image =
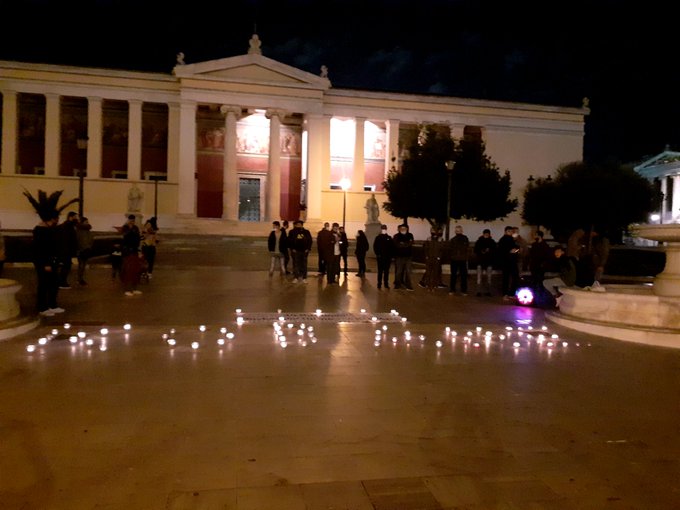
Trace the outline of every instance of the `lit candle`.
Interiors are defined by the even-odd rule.
[[[34,346],[36,345],[30,344],[26,347],[27,352],[31,353],[35,351],[36,347]]]
[[[131,330],[131,324],[127,323],[123,326],[123,327],[125,331]]]
[[[191,343],[191,348],[195,350],[199,348],[200,344],[197,342],[195,341]]]
[[[107,328],[101,328],[100,330],[100,334],[106,336],[104,335],[108,335],[109,331]]]

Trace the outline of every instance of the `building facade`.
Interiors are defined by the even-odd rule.
[[[528,176],[547,176],[562,164],[582,159],[586,108],[570,108],[410,94],[333,89],[324,67],[318,76],[267,58],[261,54],[259,40],[255,34],[245,55],[186,65],[181,53],[171,74],[149,73],[0,61],[1,124],[0,153],[0,214],[4,228],[32,228],[37,218],[21,191],[64,191],[63,198],[83,197],[84,211],[97,231],[105,231],[122,222],[129,209],[128,196],[141,191],[140,214],[146,217],[156,215],[164,231],[262,235],[273,219],[305,219],[310,229],[315,229],[324,221],[339,221],[344,214],[350,234],[364,228],[367,201],[373,194],[380,204],[387,199],[381,186],[389,169],[398,168],[404,156],[405,141],[424,124],[446,125],[455,139],[472,132],[484,140],[487,153],[500,168],[511,172],[514,195],[521,198]],[[395,226],[400,221],[381,210],[380,221]],[[424,238],[429,227],[415,223],[414,232]],[[521,224],[517,212],[504,223]]]
[[[650,220],[651,223],[680,223],[680,152],[675,152],[667,148],[663,152],[653,157],[648,159],[634,167],[635,171],[653,183],[662,196],[661,208]]]

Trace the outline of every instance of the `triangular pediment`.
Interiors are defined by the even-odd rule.
[[[326,78],[321,77],[271,59],[259,54],[250,54],[202,62],[191,64],[177,65],[172,72],[179,78],[187,78],[213,80],[243,83],[254,83],[294,86],[305,88],[326,89],[330,88],[330,81]]]
[[[680,167],[680,152],[667,150],[655,156],[646,160],[640,164],[634,167],[635,171],[647,178],[654,178],[677,174]]]

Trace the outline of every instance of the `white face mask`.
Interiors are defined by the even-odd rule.
[[[513,238],[517,238],[518,237],[518,233],[513,233],[512,236]]]
[[[385,234],[387,233],[387,229],[381,229],[381,231],[384,235]]]

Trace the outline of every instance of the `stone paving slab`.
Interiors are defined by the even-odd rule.
[[[176,266],[163,253],[156,272],[140,298],[125,298],[105,266],[91,268],[88,286],[60,293],[65,314],[42,321],[39,328],[0,343],[0,509],[208,509],[396,509],[400,508],[485,509],[680,509],[680,413],[680,354],[675,350],[630,344],[568,331],[545,323],[542,310],[512,306],[496,298],[450,296],[446,293],[377,291],[375,282],[351,276],[333,287],[311,276],[306,286],[268,275],[265,271],[220,268],[215,253],[208,256],[210,265]],[[31,302],[31,270],[9,268],[25,286],[21,304]],[[258,320],[238,324],[236,308]],[[318,309],[335,320],[309,321]],[[274,326],[279,309],[290,318]],[[376,323],[362,319],[367,314],[382,314]],[[408,321],[395,321],[392,309]],[[229,267],[239,265],[232,253]]]

